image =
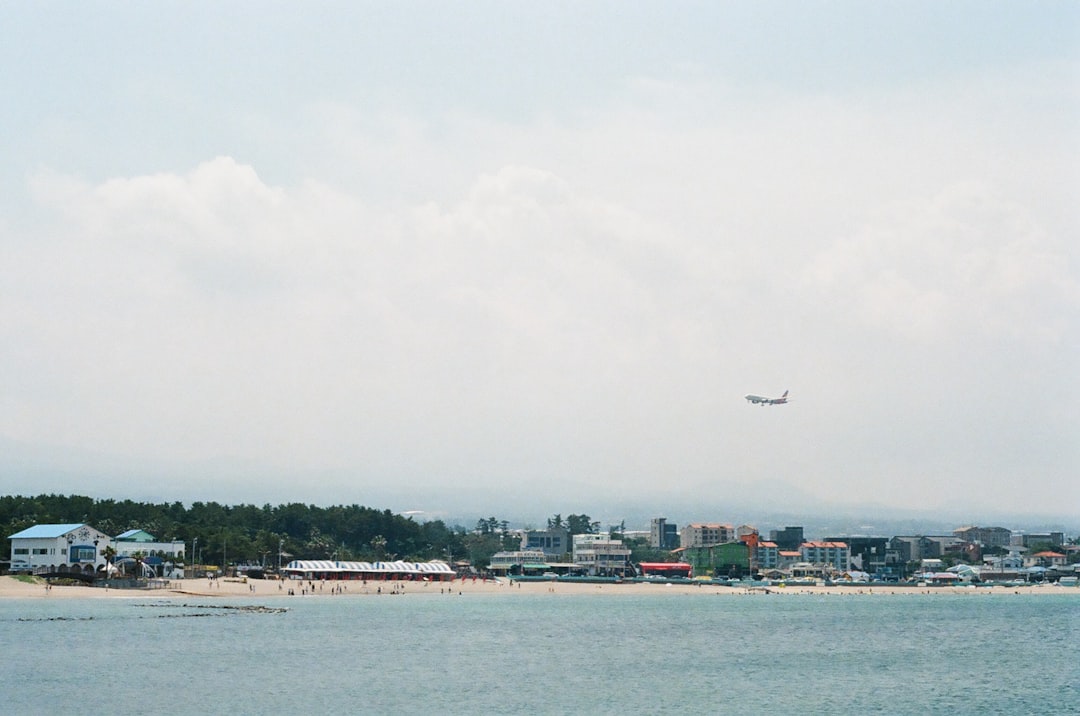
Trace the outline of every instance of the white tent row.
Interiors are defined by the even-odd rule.
[[[389,574],[412,575],[453,575],[453,569],[444,561],[417,562],[394,561],[390,562],[367,562],[316,560],[293,560],[283,568],[284,572],[299,574]]]

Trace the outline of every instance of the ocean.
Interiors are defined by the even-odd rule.
[[[736,713],[775,714],[1080,714],[1080,590],[1048,595],[933,594],[895,595],[667,595],[433,594],[287,597],[266,599],[13,599],[0,601],[0,641],[3,663],[4,714],[212,714],[216,713],[413,714],[629,714]]]

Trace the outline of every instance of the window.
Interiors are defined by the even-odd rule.
[[[16,548],[13,550],[13,554],[18,555],[28,555],[29,553],[28,548]]]
[[[32,554],[37,555],[45,555],[49,553],[48,548],[33,548]]]
[[[96,555],[94,547],[82,546],[76,546],[71,548],[70,555],[71,562],[89,561],[93,561]]]

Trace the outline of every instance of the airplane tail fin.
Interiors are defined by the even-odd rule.
[[[789,391],[787,390],[786,389],[781,397],[786,398],[788,395]]]

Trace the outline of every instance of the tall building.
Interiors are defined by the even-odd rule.
[[[885,537],[826,537],[825,542],[842,543],[848,544],[851,567],[872,574],[883,574],[888,571],[887,566],[898,562],[899,558],[895,552],[889,549],[889,538]]]
[[[609,534],[579,534],[573,536],[573,561],[590,575],[625,575],[631,572],[630,561],[631,550],[623,545],[621,540],[611,538]]]
[[[525,530],[522,534],[520,550],[539,550],[543,552],[546,558],[558,561],[563,559],[572,549],[569,530],[564,527],[550,527],[544,530]]]
[[[688,524],[681,532],[681,548],[712,546],[735,541],[735,531],[731,525],[711,523]]]
[[[769,541],[776,543],[780,550],[791,551],[798,551],[804,540],[803,526],[788,526],[781,530],[770,530]]]
[[[776,543],[769,541],[761,541],[756,545],[755,554],[755,562],[758,568],[763,569],[774,569],[778,567],[779,563],[779,551]]]
[[[666,518],[660,517],[651,519],[650,534],[650,546],[655,549],[665,549],[669,550],[679,548],[679,536],[676,523],[668,523]]]
[[[1001,527],[987,527],[969,526],[956,529],[952,532],[958,539],[968,543],[978,543],[985,547],[1006,547],[1010,545],[1011,530]]]

